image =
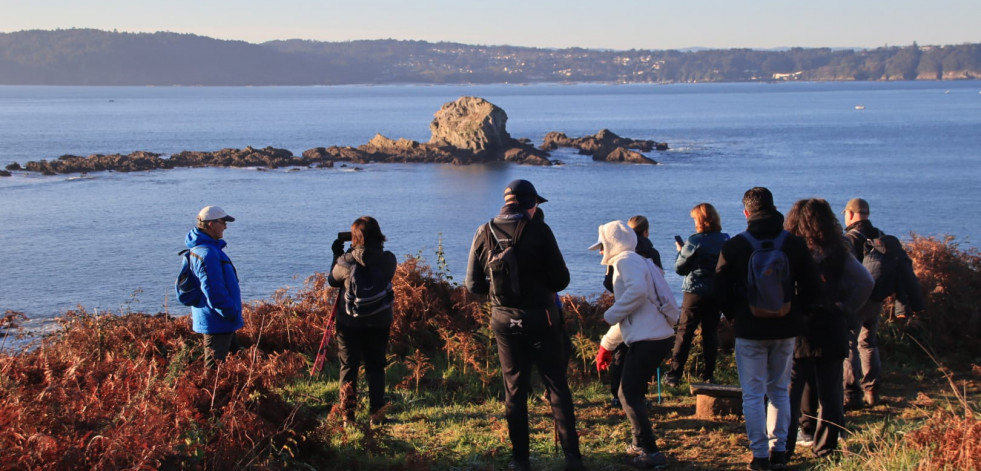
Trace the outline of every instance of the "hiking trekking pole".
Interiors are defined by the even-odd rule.
[[[660,367],[658,367],[656,371],[657,377],[657,382],[658,400],[658,404],[661,404],[662,400],[661,380],[661,376]]]
[[[338,292],[333,304],[331,312],[328,319],[324,334],[317,353],[310,375],[312,378],[321,369],[326,358],[326,351],[334,332],[336,315],[341,298],[343,290],[342,288],[338,288]]]

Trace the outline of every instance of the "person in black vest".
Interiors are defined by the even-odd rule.
[[[343,239],[339,237],[332,245],[333,261],[327,281],[330,286],[343,288],[346,294],[337,301],[344,303],[338,310],[336,316],[336,330],[340,368],[340,402],[345,425],[353,423],[355,406],[357,402],[357,374],[363,358],[369,391],[369,411],[371,425],[384,422],[383,411],[385,404],[385,367],[390,328],[394,318],[392,306],[394,295],[391,286],[397,264],[396,256],[382,247],[387,238],[381,232],[378,222],[370,216],[362,216],[352,223],[350,233],[351,249],[345,252]],[[361,301],[352,297],[353,292],[362,290],[352,286],[356,278],[368,278],[378,287],[376,300],[369,311],[361,311]],[[356,272],[365,273],[356,277]]]
[[[546,202],[530,182],[521,179],[510,182],[504,191],[504,205],[497,216],[476,230],[469,256],[465,285],[470,293],[490,295],[492,329],[495,335],[504,382],[506,415],[512,448],[512,458],[509,469],[530,470],[528,403],[532,365],[537,367],[549,393],[552,412],[565,457],[566,470],[583,469],[571,392],[566,378],[567,356],[564,350],[564,329],[556,303],[556,293],[564,289],[570,281],[569,272],[551,229],[544,221],[534,218],[538,204]],[[507,247],[512,247],[516,268],[511,272],[516,279],[492,279],[491,258]]]
[[[820,457],[830,456],[837,448],[838,437],[844,426],[843,396],[842,392],[843,362],[848,353],[848,321],[867,300],[874,285],[873,277],[852,254],[850,243],[843,237],[841,227],[830,205],[823,199],[798,200],[788,212],[784,226],[787,231],[804,239],[822,276],[822,294],[818,303],[804,313],[805,333],[797,338],[791,376],[791,420],[786,450],[788,458],[794,454],[797,441],[798,423],[803,434],[802,445],[811,444],[815,454]]]

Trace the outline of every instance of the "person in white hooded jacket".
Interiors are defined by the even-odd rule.
[[[612,358],[612,351],[622,343],[628,347],[624,362],[619,397],[632,429],[632,442],[627,448],[627,453],[635,456],[632,463],[639,467],[660,469],[667,465],[666,456],[658,449],[648,415],[644,394],[645,386],[655,374],[658,366],[671,352],[674,340],[674,327],[680,316],[680,311],[661,270],[650,260],[634,252],[637,241],[634,231],[622,221],[612,221],[599,227],[599,240],[589,250],[600,250],[603,256],[601,264],[614,267],[613,282],[614,304],[604,313],[604,319],[612,326],[601,340],[597,362],[597,369],[606,369]]]

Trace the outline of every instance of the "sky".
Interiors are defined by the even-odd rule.
[[[390,39],[458,42],[473,45],[506,45],[552,48],[578,47],[614,50],[712,48],[847,47],[869,48],[910,45],[946,45],[981,42],[981,0],[683,0],[610,0],[602,1],[557,0],[69,0],[0,0],[0,32],[41,29],[91,28],[124,32],[176,32],[257,43],[277,39],[306,39],[322,41],[343,41],[365,39]]]

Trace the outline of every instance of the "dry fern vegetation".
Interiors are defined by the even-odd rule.
[[[503,411],[500,373],[485,300],[468,294],[443,270],[433,270],[418,257],[408,257],[398,268],[395,284],[397,304],[387,374],[391,402],[385,412],[395,423],[371,427],[363,400],[354,426],[344,427],[334,407],[338,399],[336,356],[331,348],[325,372],[310,378],[310,368],[335,296],[322,275],[313,275],[299,292],[278,291],[271,300],[249,304],[240,340],[247,346],[212,372],[203,368],[199,336],[191,332],[189,318],[160,314],[95,315],[80,308],[61,317],[58,331],[26,348],[11,349],[5,337],[17,335],[24,315],[9,311],[0,320],[4,335],[0,362],[0,469],[501,469],[510,457]],[[910,319],[897,319],[887,308],[881,338],[886,376],[881,405],[847,414],[847,439],[833,460],[818,460],[803,449],[794,469],[981,470],[981,426],[978,403],[981,381],[978,298],[981,294],[981,258],[976,250],[962,250],[952,238],[913,237],[907,245],[928,301],[928,310]],[[612,301],[608,295],[589,298],[568,295],[563,298],[567,327],[574,348],[569,367],[584,455],[590,469],[629,469],[624,451],[630,432],[622,411],[610,408],[607,378],[597,376],[593,359],[604,327],[601,314]],[[736,415],[707,420],[694,418],[694,401],[684,384],[678,388],[651,387],[651,412],[659,441],[673,469],[744,469],[749,459],[742,419]],[[536,385],[531,407],[533,467],[559,470],[562,462],[547,405],[540,400],[542,387]],[[736,383],[730,343],[723,336],[719,380]],[[688,372],[694,376],[702,364],[690,360]]]

